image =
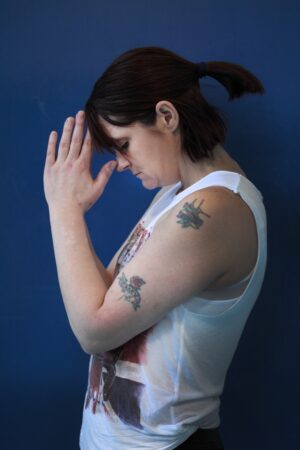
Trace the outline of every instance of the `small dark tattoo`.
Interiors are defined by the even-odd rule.
[[[204,201],[203,199],[198,206],[195,205],[196,199],[190,203],[186,202],[183,206],[182,208],[179,212],[176,217],[180,220],[176,221],[183,227],[181,228],[186,228],[190,227],[195,229],[199,229],[203,222],[203,220],[199,217],[201,213],[202,214],[210,218],[210,216],[202,211],[201,206]]]
[[[139,290],[141,289],[142,285],[146,284],[144,280],[140,277],[136,276],[131,277],[129,282],[124,273],[122,273],[118,280],[123,294],[119,299],[123,299],[128,302],[131,303],[135,311],[140,307],[141,300],[141,296]]]

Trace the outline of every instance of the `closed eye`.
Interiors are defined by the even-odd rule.
[[[129,143],[128,141],[122,145],[121,148],[124,152],[125,151],[128,149]]]
[[[128,148],[129,144],[129,142],[127,141],[122,145],[116,144],[114,148],[111,148],[112,153],[116,154],[116,150],[117,151],[124,154],[124,152],[125,154]]]

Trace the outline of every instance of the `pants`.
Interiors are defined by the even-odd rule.
[[[176,449],[185,450],[190,450],[194,448],[198,450],[224,450],[224,448],[218,428],[214,429],[201,429],[199,428],[196,432],[191,435],[185,442],[179,445]]]

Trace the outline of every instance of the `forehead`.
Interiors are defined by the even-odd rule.
[[[99,117],[99,121],[104,130],[105,133],[114,140],[118,140],[131,135],[135,132],[142,128],[142,125],[137,123],[132,124],[127,126],[119,126],[111,124],[101,117]]]

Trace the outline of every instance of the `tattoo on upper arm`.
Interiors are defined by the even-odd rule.
[[[128,302],[131,303],[135,311],[140,307],[141,300],[141,296],[139,290],[141,289],[142,285],[146,284],[144,280],[137,276],[132,276],[129,281],[126,277],[124,273],[122,273],[118,280],[123,294],[119,299],[123,299]]]
[[[204,201],[204,198],[197,207],[195,204],[196,200],[196,199],[192,201],[194,202],[185,202],[182,208],[179,212],[176,217],[178,218],[177,223],[178,223],[183,227],[181,228],[186,228],[190,227],[195,229],[199,229],[203,222],[204,221],[200,218],[200,214],[202,214],[209,218],[211,217],[201,209],[201,206]]]

